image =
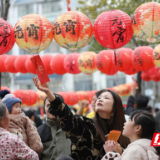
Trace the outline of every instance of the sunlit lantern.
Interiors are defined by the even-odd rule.
[[[94,52],[89,51],[87,52],[83,52],[79,57],[78,62],[79,70],[81,70],[81,72],[89,74],[95,72],[97,70],[96,65],[96,58],[97,54]]]
[[[153,63],[158,67],[160,67],[160,44],[156,46],[153,52]]]
[[[94,26],[94,35],[99,44],[107,48],[114,49],[119,48],[125,45],[132,39],[133,35],[133,30],[131,24],[131,19],[129,15],[122,11],[118,10],[110,10],[112,11],[107,11],[100,14],[95,21]]]
[[[30,14],[21,18],[16,24],[14,28],[14,31],[17,45],[22,49],[27,51],[31,53],[37,53],[45,49],[49,46],[52,41],[53,37],[53,30],[51,22],[48,19],[41,15],[35,14]]]
[[[132,26],[135,34],[140,40],[149,42],[150,43],[160,42],[160,24],[159,26],[160,20],[160,4],[155,2],[151,2],[147,3],[144,3],[138,7],[135,11],[132,16]]]
[[[32,63],[30,59],[32,57],[30,56],[26,59],[25,66],[28,72],[35,74],[36,74],[36,70]]]
[[[7,72],[7,70],[5,66],[5,60],[7,59],[8,55],[7,55],[3,54],[5,55],[0,55],[0,72]]]
[[[0,19],[0,36],[1,34],[0,39],[0,55],[4,54],[10,51],[14,45],[15,43],[14,31],[12,25],[6,21],[1,18]]]
[[[76,11],[69,11],[67,12],[66,12],[57,17],[53,24],[53,32],[55,41],[60,45],[60,46],[73,51],[74,50],[76,50],[85,46],[89,43],[92,37],[93,33],[93,29],[92,24],[89,18],[84,14],[80,12]]]
[[[16,59],[18,56],[16,55],[11,55],[7,57],[5,61],[5,67],[7,71],[8,72],[13,73],[17,73],[18,71],[16,69],[14,64]]]

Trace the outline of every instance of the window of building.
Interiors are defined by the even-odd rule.
[[[26,55],[27,54],[28,55],[30,53],[26,51],[20,48],[19,47],[19,51],[20,55]]]
[[[74,84],[75,91],[77,91],[84,90],[82,91],[92,90],[92,80],[78,80],[80,81],[75,81]]]
[[[47,13],[51,13],[56,12],[61,10],[60,4],[59,1],[53,2],[54,1],[50,2],[45,2],[44,1],[42,10],[43,14]]]
[[[125,84],[126,83],[126,79],[125,76],[120,76],[122,77],[118,76],[116,79],[116,75],[112,76],[108,76],[107,79],[107,88],[111,88],[118,85]],[[118,81],[117,79],[118,77]]]
[[[20,17],[25,15],[30,14],[34,12],[33,4],[29,4],[27,5],[22,5],[18,6],[18,16]]]

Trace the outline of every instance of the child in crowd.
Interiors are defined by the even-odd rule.
[[[23,139],[24,142],[32,149],[36,152],[39,153],[42,151],[43,147],[41,140],[36,128],[28,117],[24,115],[21,115],[21,105],[22,103],[20,99],[13,96],[11,97],[2,99],[2,101],[7,107],[9,112],[10,122],[9,129],[20,129],[22,133]]]
[[[151,146],[151,141],[156,130],[156,123],[154,118],[153,115],[146,111],[138,110],[132,113],[129,121],[125,123],[123,128],[124,128],[122,134],[130,139],[131,142],[121,156],[120,155],[120,154],[115,152],[116,148],[116,144],[115,141],[106,141],[104,147],[106,154],[102,159],[103,160],[111,160],[109,159],[116,160],[158,160],[159,158],[158,154],[158,149]]]

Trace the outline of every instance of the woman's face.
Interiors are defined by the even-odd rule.
[[[0,118],[0,126],[5,129],[8,129],[9,128],[9,124],[10,122],[8,109],[6,107],[6,113],[5,118]]]
[[[96,95],[94,95],[91,103],[91,108],[92,106],[93,111],[95,111],[95,107],[97,98]]]
[[[109,119],[112,113],[114,100],[112,94],[110,92],[106,91],[107,92],[104,92],[100,95],[99,96],[97,99],[96,104],[96,111],[99,115],[101,118]]]
[[[21,114],[21,104],[22,103],[19,102],[15,103],[12,107],[11,114],[12,114],[16,115]]]

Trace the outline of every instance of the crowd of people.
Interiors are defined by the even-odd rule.
[[[41,84],[36,77],[32,79],[36,87],[41,91],[45,92],[47,97],[44,101],[44,108],[46,116],[45,120],[43,120],[38,116],[37,116],[33,110],[22,111],[22,101],[14,95],[6,91],[1,91],[0,94],[1,99],[0,106],[0,160],[39,160],[109,160],[159,160],[160,156],[160,147],[151,147],[151,141],[155,132],[160,132],[160,111],[153,112],[152,108],[148,106],[149,98],[145,96],[141,95],[135,98],[135,89],[134,84],[132,87],[130,96],[129,96],[126,109],[124,108],[120,96],[112,90],[103,89],[97,92],[94,96],[91,103],[92,112],[84,116],[83,111],[89,104],[88,100],[82,101],[77,111],[65,104],[63,97],[52,92],[47,84]],[[107,140],[107,137],[111,130],[117,130],[122,132],[117,142],[111,140]]]

